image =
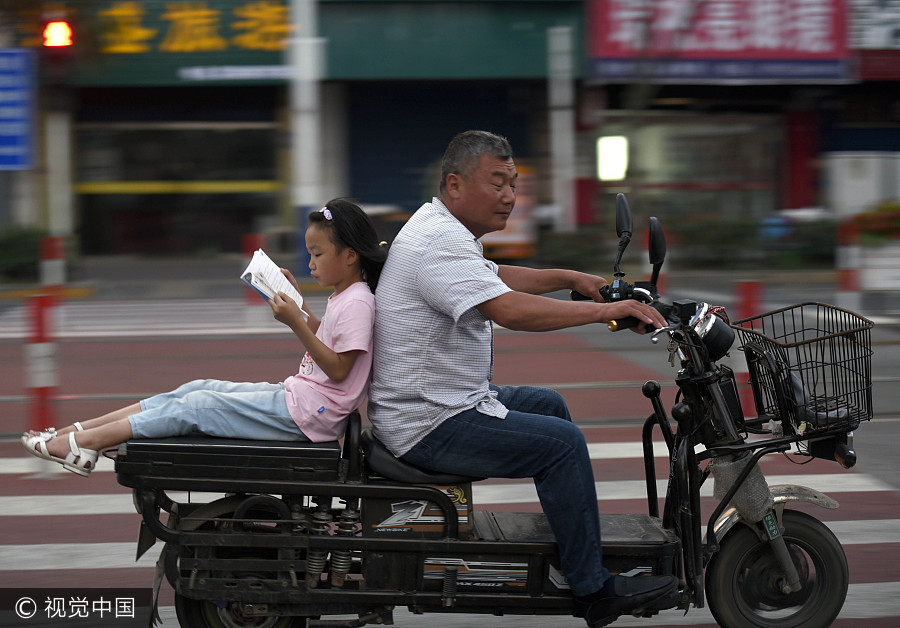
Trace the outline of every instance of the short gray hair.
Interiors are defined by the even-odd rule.
[[[486,154],[504,161],[513,159],[513,153],[509,141],[504,137],[485,131],[471,130],[456,135],[449,144],[442,158],[441,170],[440,193],[445,193],[447,180],[449,174],[458,174],[467,180],[477,168],[481,157]]]

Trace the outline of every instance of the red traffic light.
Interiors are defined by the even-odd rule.
[[[55,20],[47,23],[43,31],[43,47],[65,47],[73,45],[73,30],[70,24],[64,20]]]

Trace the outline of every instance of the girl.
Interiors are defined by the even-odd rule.
[[[158,395],[100,417],[60,429],[25,433],[21,440],[30,454],[62,464],[66,469],[87,477],[94,468],[100,451],[133,438],[158,438],[199,432],[213,436],[265,440],[305,440],[316,442],[340,439],[349,413],[360,405],[366,394],[371,371],[374,313],[374,291],[386,258],[386,246],[379,242],[371,220],[355,203],[337,198],[310,215],[305,238],[310,257],[309,269],[317,284],[334,287],[321,321],[303,304],[302,308],[282,292],[269,302],[275,319],[289,327],[307,349],[298,372],[281,383],[239,383],[215,380],[194,380],[171,392]],[[298,284],[289,271],[281,269],[293,286]]]

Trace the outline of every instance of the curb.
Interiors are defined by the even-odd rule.
[[[42,286],[28,285],[18,286],[0,285],[0,302],[9,301],[20,301],[37,296],[49,293],[48,289]],[[62,291],[62,300],[76,300],[93,298],[99,295],[100,291],[95,284],[74,284],[65,286]],[[317,294],[330,291],[330,288],[323,287],[316,283],[311,282],[299,282],[300,291],[304,294]],[[235,295],[240,297],[242,285],[235,285]]]

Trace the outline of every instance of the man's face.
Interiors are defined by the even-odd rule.
[[[502,160],[486,154],[481,156],[478,167],[467,180],[458,174],[450,174],[447,179],[447,191],[443,200],[454,216],[477,238],[490,232],[502,230],[506,225],[515,203],[516,197],[515,187],[518,175],[513,160]]]

